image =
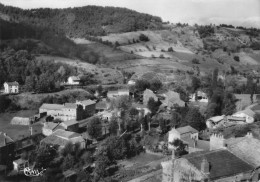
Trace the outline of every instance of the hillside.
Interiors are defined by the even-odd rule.
[[[44,8],[37,9],[25,10],[18,8],[7,6],[0,4],[0,10],[1,16],[11,21],[17,22],[21,22],[35,26],[42,27],[46,27],[51,28],[53,32],[59,33],[63,33],[71,37],[83,37],[87,35],[105,35],[109,33],[116,33],[150,29],[156,29],[161,28],[162,24],[161,18],[153,16],[147,14],[139,13],[135,11],[124,8],[107,7],[89,6],[82,7],[78,8],[54,9]]]

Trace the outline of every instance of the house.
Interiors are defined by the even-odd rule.
[[[197,102],[195,101],[202,102],[208,103],[208,99],[207,94],[201,91],[197,91],[196,93],[190,95],[190,101],[193,102]]]
[[[173,127],[171,131],[169,131],[168,142],[169,143],[168,147],[170,149],[174,149],[174,146],[170,144],[172,142],[176,139],[178,139],[182,140],[184,138],[188,138],[186,137],[196,140],[198,140],[198,134],[199,132],[195,129],[190,126],[184,126],[186,127],[181,127],[176,129],[174,128]]]
[[[112,99],[116,98],[116,97],[125,95],[129,96],[129,89],[120,89],[116,91],[108,91],[107,94],[107,98]]]
[[[74,132],[62,130],[63,129],[58,129],[53,133],[42,140],[41,141],[40,143],[43,144],[51,145],[55,146],[55,145],[59,146],[60,149],[66,147],[64,146],[70,142],[74,145],[77,143],[81,144],[80,145],[80,148],[84,149],[86,146],[85,140],[84,140],[80,134]]]
[[[15,143],[14,142],[6,133],[0,132],[0,165],[3,165],[8,166],[12,165],[12,161],[14,156]]]
[[[157,94],[154,94],[152,90],[148,89],[146,89],[143,94],[143,104],[146,105],[147,105],[150,98],[153,98],[157,103],[158,99],[159,98],[155,95]]]
[[[39,109],[39,113],[44,113],[46,112],[48,116],[51,116],[55,118],[53,119],[60,119],[64,121],[70,120],[74,119],[79,120],[83,119],[83,110],[82,106],[78,105],[74,103],[56,104],[46,104],[44,103]]]
[[[31,125],[32,123],[32,122],[31,118],[16,117],[13,117],[10,124],[13,125]]]
[[[42,130],[42,134],[46,136],[48,136],[52,134],[53,134],[53,132],[59,129],[61,129],[65,130],[65,127],[60,124],[62,123],[47,122],[45,122],[43,127]]]
[[[97,115],[98,116],[103,120],[110,121],[114,113],[110,111],[101,111],[103,112],[98,112]]]
[[[135,85],[136,82],[133,80],[129,80],[127,84],[130,85]]]
[[[68,79],[67,84],[72,85],[79,85],[81,80],[79,77],[80,76],[70,76]]]
[[[247,181],[251,181],[252,177],[252,174],[254,174],[254,167],[241,159],[227,150],[223,149],[218,149],[220,150],[208,151],[196,152],[186,155],[185,155],[180,158],[176,158],[173,153],[172,159],[168,161],[162,162],[162,182],[171,182],[194,181],[207,181],[218,182]]]
[[[212,128],[216,128],[219,123],[225,119],[225,115],[221,115],[223,116],[216,116],[209,118],[206,122],[207,128],[212,129]]]
[[[253,123],[255,119],[256,115],[256,113],[250,109],[248,107],[247,109],[240,111],[239,111],[232,115],[232,116],[240,118],[244,118],[246,123]]]
[[[28,167],[29,165],[29,161],[21,158],[17,160],[14,160],[13,163],[13,170],[18,172],[24,170],[24,168]]]
[[[176,105],[181,106],[179,107],[183,107],[185,106],[185,102],[180,99],[180,94],[176,92],[172,91],[168,91],[167,93],[163,94],[163,95],[165,98],[166,99],[161,102],[169,108],[171,108],[175,106]]]
[[[95,113],[96,105],[96,101],[95,101],[88,99],[89,100],[77,101],[76,102],[77,105],[81,105],[83,108],[83,118],[81,119],[84,119],[88,117],[93,116]]]
[[[63,122],[60,124],[60,125],[66,129],[64,130],[72,131],[73,132],[77,132],[79,128],[79,122],[75,120],[68,120]]]
[[[96,108],[95,106],[96,111],[97,112],[95,113],[100,112],[107,110],[109,108],[109,104],[105,101],[100,101],[96,103]]]
[[[5,82],[4,85],[4,92],[8,94],[13,93],[19,93],[19,83],[15,81],[16,82]]]

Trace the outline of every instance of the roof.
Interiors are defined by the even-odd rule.
[[[30,118],[17,117],[13,117],[11,121],[11,124],[19,124],[21,122],[30,122]]]
[[[4,133],[2,132],[0,132],[0,147],[2,147],[7,146],[5,145],[13,142],[13,140],[11,138]]]
[[[73,170],[67,170],[62,173],[65,178],[67,178],[76,174],[77,173]]]
[[[244,109],[246,110],[239,111],[234,114],[234,115],[242,113],[254,118],[256,114],[255,113],[255,112],[250,109]]]
[[[245,118],[233,116],[227,116],[227,119],[233,121],[241,121],[245,122]]]
[[[107,102],[105,101],[99,101],[101,102],[97,102],[96,105],[96,109],[107,109]]]
[[[87,100],[79,101],[80,103],[86,106],[89,105],[95,104],[96,102],[89,99]]]
[[[228,148],[231,152],[237,156],[255,167],[256,167],[260,166],[260,140],[257,139],[252,137],[249,137],[245,136],[247,137],[243,137],[227,139],[226,142]]]
[[[65,108],[76,109],[77,108],[77,104],[73,103],[65,103],[64,106]]]
[[[74,81],[79,81],[80,80],[79,76],[72,76],[68,77],[70,78]]]
[[[59,104],[47,104],[46,103],[42,104],[43,105],[39,108],[41,109],[54,110],[60,110],[65,107],[63,106],[65,105]]]
[[[185,142],[185,143],[189,145],[189,147],[194,147],[195,145],[195,148],[201,149],[205,151],[209,151],[210,149],[210,143],[209,141],[201,140],[196,140],[196,141],[193,139],[189,137],[191,136],[187,136],[185,137],[181,137],[181,140]]]
[[[180,106],[185,106],[185,102],[180,99],[180,97],[179,93],[173,91],[169,91],[164,95],[166,96],[166,100],[169,100],[167,101],[175,104],[178,104]]]
[[[63,129],[65,128],[61,126],[60,123],[49,122],[45,122],[47,123],[44,123],[44,128],[47,129],[53,130],[56,129]]]
[[[80,134],[74,132],[62,130],[60,129],[58,130],[57,130],[51,135],[53,135],[63,138],[70,139],[81,136]]]
[[[19,83],[15,81],[16,82],[5,82],[7,85],[12,86],[19,86]]]
[[[225,116],[223,115],[221,116],[215,116],[208,119],[209,120],[215,122],[213,123],[217,123],[224,119]]]
[[[71,126],[79,123],[77,122],[79,121],[73,120],[66,120],[68,121],[64,121],[63,124],[65,124],[67,126]]]
[[[198,133],[198,131],[190,126],[188,125],[189,126],[181,127],[176,129],[180,134],[191,133]]]
[[[197,152],[189,154],[185,156],[182,157],[185,158],[198,169],[200,170],[201,168],[201,164],[203,159],[205,159],[209,162],[210,166],[210,172],[209,176],[210,180],[217,179],[224,177],[232,176],[239,173],[248,172],[254,169],[254,167],[250,165],[227,150],[212,150],[214,151],[209,151]]]

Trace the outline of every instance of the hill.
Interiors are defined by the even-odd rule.
[[[116,33],[150,29],[157,29],[162,27],[162,22],[161,18],[143,13],[139,13],[135,11],[124,8],[106,7],[92,6],[88,6],[76,8],[56,9],[42,8],[38,9],[24,10],[16,7],[6,6],[0,3],[0,10],[1,16],[12,21],[16,22],[20,22],[32,25],[39,27],[46,27],[51,28],[53,32],[59,33],[63,33],[71,37],[83,37],[87,35],[105,35],[109,33]]]

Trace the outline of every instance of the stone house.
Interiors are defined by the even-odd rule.
[[[84,118],[83,115],[83,110],[82,106],[78,105],[74,103],[67,103],[63,104],[43,104],[39,109],[39,113],[47,113],[48,116],[51,116],[55,118],[53,119],[60,119],[64,121],[71,120],[73,119],[80,120]]]
[[[72,85],[79,85],[80,83],[80,78],[77,76],[70,76],[68,79],[67,84]]]
[[[206,93],[201,91],[197,91],[196,93],[190,95],[190,100],[191,102],[195,102],[195,101],[208,103],[208,98]]]
[[[181,106],[179,107],[183,107],[185,106],[185,102],[180,99],[180,97],[179,93],[173,91],[169,91],[166,93],[161,95],[165,98],[165,99],[161,101],[162,103],[163,104],[169,108],[169,109],[175,106],[176,105]]]
[[[4,85],[4,92],[8,94],[13,93],[19,93],[19,83],[15,81],[16,82],[5,82]]]
[[[59,149],[66,147],[64,146],[70,142],[74,145],[79,142],[81,150],[86,148],[86,143],[82,136],[79,134],[74,132],[62,130],[63,129],[58,129],[53,133],[42,140],[41,141],[40,143],[54,146],[59,146]]]
[[[199,132],[195,129],[190,126],[184,126],[186,127],[182,127],[175,129],[176,128],[171,128],[173,129],[169,131],[168,142],[169,143],[168,147],[170,149],[174,149],[174,146],[170,144],[171,141],[172,143],[175,139],[179,139],[182,140],[184,138],[190,138],[196,140],[198,140],[198,136]]]
[[[56,130],[61,129],[65,130],[65,127],[60,124],[62,123],[47,122],[45,122],[42,128],[42,134],[46,136],[48,136],[54,133]]]
[[[159,100],[157,96],[156,97],[156,93],[155,95],[152,90],[148,89],[146,89],[143,93],[143,104],[146,105],[147,105],[150,98],[152,98],[157,102]]]
[[[0,165],[4,165],[10,167],[12,165],[12,161],[14,157],[15,144],[13,140],[7,135],[5,134],[7,133],[0,132]]]
[[[78,132],[79,128],[79,122],[75,120],[69,120],[65,121],[59,124],[61,125],[61,126],[65,128],[65,130],[74,132]]]
[[[88,117],[93,116],[95,114],[96,106],[96,101],[91,100],[89,99],[90,100],[76,101],[77,106],[78,105],[81,105],[83,108],[83,118],[81,119],[84,119]]]
[[[174,153],[171,160],[160,163],[162,164],[162,182],[171,182],[194,181],[205,181],[220,182],[247,181],[252,179],[252,173],[254,173],[254,167],[241,159],[227,150],[223,149],[218,149],[220,150],[197,152],[182,156],[181,158],[175,158]]]

